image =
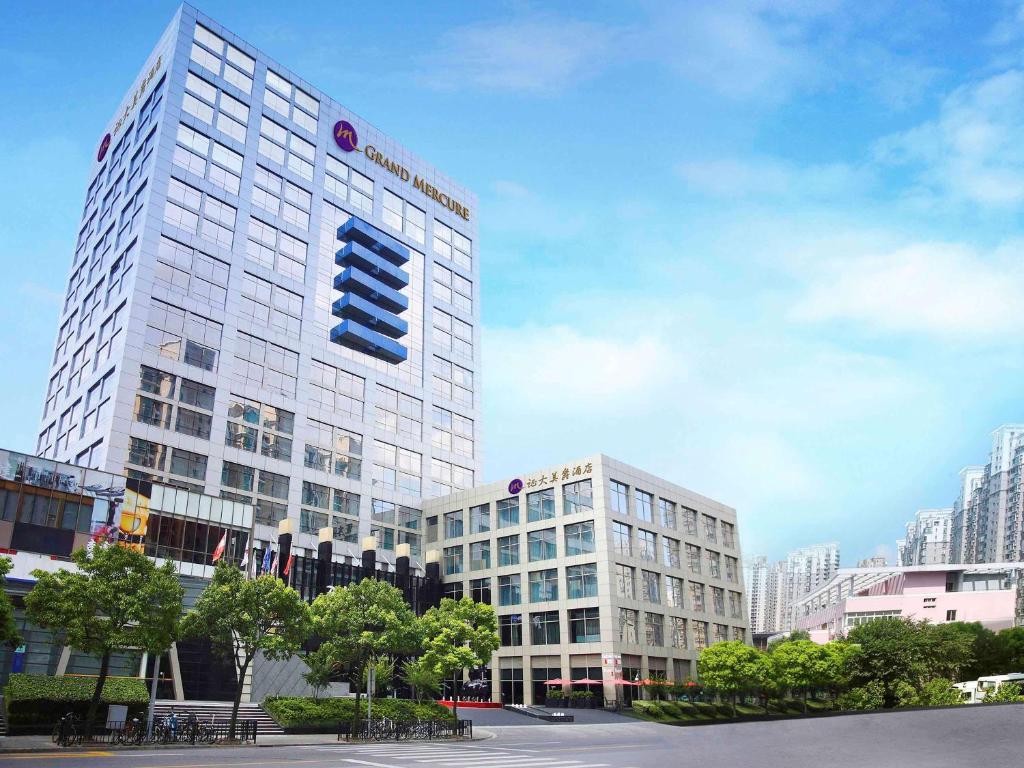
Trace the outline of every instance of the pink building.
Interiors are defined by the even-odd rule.
[[[806,630],[816,642],[823,643],[843,634],[856,625],[881,617],[900,616],[937,623],[957,621],[982,623],[987,628],[998,631],[1018,624],[1018,588],[1024,562],[962,565],[949,564],[899,567],[841,568],[831,581],[804,597],[795,606],[796,628]]]

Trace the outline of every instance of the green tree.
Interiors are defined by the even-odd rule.
[[[974,680],[983,675],[998,674],[1003,664],[1001,656],[1002,651],[995,632],[984,627],[979,622],[954,622],[942,626],[956,627],[960,632],[969,635],[972,639],[972,661],[961,668],[958,675],[952,677],[957,681]]]
[[[392,656],[386,654],[373,657],[364,668],[362,678],[362,687],[365,691],[368,684],[369,671],[373,669],[375,685],[373,693],[377,696],[385,695],[393,685],[396,668],[395,660]]]
[[[948,706],[962,703],[961,691],[953,687],[953,680],[941,678],[933,678],[922,685],[913,702],[916,706]]]
[[[237,682],[229,729],[229,739],[235,738],[238,711],[246,673],[258,652],[270,659],[287,659],[300,650],[311,629],[310,610],[298,593],[270,573],[248,580],[238,567],[222,560],[216,567],[213,578],[184,619],[182,631],[186,636],[209,638],[216,650],[232,659],[236,670]]]
[[[909,619],[900,617],[887,617],[877,619],[854,627],[848,634],[847,640],[860,646],[859,652],[850,658],[848,669],[851,686],[860,687],[876,681],[882,686],[883,707],[890,708],[898,705],[902,686],[909,685],[916,691],[927,675],[928,667],[928,649],[921,630],[921,625]]]
[[[816,664],[814,685],[829,691],[834,699],[838,698],[839,694],[849,686],[849,670],[852,657],[861,651],[858,645],[841,640],[836,640],[822,645]]]
[[[975,646],[978,636],[967,624],[956,622],[936,625],[928,624],[919,625],[924,645],[925,661],[927,669],[926,676],[932,678],[960,680],[964,671],[976,665]]]
[[[142,553],[117,545],[96,545],[89,553],[83,548],[72,553],[72,562],[77,570],[33,571],[36,583],[25,599],[29,620],[40,627],[64,633],[64,642],[73,648],[99,658],[100,667],[95,689],[87,713],[85,729],[87,735],[91,734],[113,653],[125,650],[141,650],[156,654],[164,652],[176,638],[184,593],[171,562],[159,567]]]
[[[432,668],[423,663],[421,659],[410,659],[405,661],[402,667],[402,679],[413,690],[413,695],[417,702],[421,702],[424,697],[438,694],[441,689],[441,676]]]
[[[321,692],[327,688],[334,678],[337,671],[337,667],[329,662],[314,656],[311,654],[306,657],[305,662],[308,668],[307,672],[303,673],[303,678],[313,689],[314,693],[313,700],[318,700]]]
[[[822,647],[809,640],[797,640],[774,645],[770,654],[770,673],[774,679],[777,687],[796,692],[801,691],[805,713],[807,710],[807,698],[809,689],[822,679],[822,671],[824,667]]]
[[[995,646],[993,654],[994,660],[989,670],[974,677],[975,680],[983,674],[1004,674],[1024,671],[1024,627],[1014,627],[1002,631],[995,635],[993,645]]]
[[[733,717],[736,717],[736,698],[741,692],[755,690],[763,685],[767,671],[763,654],[739,641],[726,641],[713,644],[702,651],[698,660],[698,671],[704,685],[729,698],[732,708]]]
[[[6,576],[10,571],[12,564],[11,558],[0,557],[0,643],[16,646],[20,643],[21,639],[14,620],[14,606],[4,588],[6,581]]]
[[[987,692],[982,700],[982,703],[992,703],[1019,702],[1024,701],[1024,696],[1020,685],[1016,683],[1004,682],[995,691]]]
[[[443,679],[457,672],[489,663],[494,651],[500,647],[500,638],[497,632],[497,617],[492,606],[474,601],[467,596],[459,600],[444,597],[438,607],[433,607],[426,612],[421,620],[423,631],[423,664],[432,669]],[[453,714],[457,715],[457,704],[453,702]]]
[[[372,658],[385,654],[396,655],[413,655],[419,650],[421,637],[419,623],[400,591],[390,584],[367,577],[359,583],[333,589],[317,597],[312,604],[313,625],[316,636],[322,639],[322,644],[311,656],[314,662],[348,666],[351,672],[350,680],[356,692],[355,720],[359,718],[359,706],[364,670]]]

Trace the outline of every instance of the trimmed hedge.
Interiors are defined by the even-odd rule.
[[[96,678],[67,676],[59,677],[18,673],[11,675],[3,693],[8,722],[12,733],[48,733],[56,722],[69,711],[74,712],[77,717],[84,718],[96,686]],[[148,692],[144,681],[136,678],[107,678],[101,696],[101,704],[128,704],[128,717],[144,716],[148,702]],[[105,719],[107,711],[102,706],[98,717]]]
[[[285,729],[309,732],[335,732],[340,721],[351,721],[354,717],[355,698],[351,697],[314,699],[310,697],[269,697],[262,703],[267,712]],[[417,703],[413,700],[382,698],[373,700],[373,714],[399,722],[406,722],[418,719],[453,719],[451,710],[435,702]],[[363,697],[360,701],[360,713],[363,718],[366,714],[366,701]]]

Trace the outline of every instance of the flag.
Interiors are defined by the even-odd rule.
[[[247,571],[249,560],[250,551],[248,547],[247,547],[244,554],[240,564],[240,569]]]
[[[278,553],[274,551],[270,569],[270,573],[277,577],[278,557]]]
[[[288,577],[294,562],[294,554],[290,554],[284,568],[283,574],[286,578]]]
[[[271,547],[268,545],[264,551],[261,570],[262,573],[269,573],[271,569],[271,562],[272,554]]]
[[[227,532],[226,530],[213,553],[212,562],[215,563],[223,556],[226,548],[227,538]]]

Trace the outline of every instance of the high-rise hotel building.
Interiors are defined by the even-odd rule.
[[[41,456],[255,504],[257,541],[272,541],[279,521],[291,518],[299,550],[315,548],[319,528],[333,526],[336,552],[358,556],[362,537],[376,535],[382,561],[402,542],[421,560],[421,499],[473,486],[480,470],[479,262],[476,244],[476,201],[473,194],[297,75],[188,5],[182,5],[98,139],[63,304],[37,446]]]

